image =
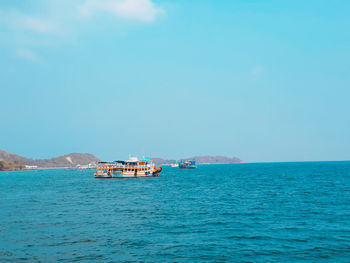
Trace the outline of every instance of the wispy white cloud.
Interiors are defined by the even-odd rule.
[[[0,10],[0,23],[4,24],[11,30],[24,30],[31,31],[39,33],[56,33],[59,29],[58,25],[55,21],[38,16],[32,15],[28,15],[23,13],[11,11],[7,12]]]
[[[17,49],[15,53],[16,57],[22,59],[32,62],[38,63],[42,62],[42,61],[39,56],[35,54],[32,50],[26,49]]]
[[[264,68],[260,65],[255,66],[252,70],[251,73],[253,76],[259,76],[263,74]]]
[[[118,17],[125,19],[142,21],[147,22],[151,22],[155,20],[158,15],[166,13],[163,9],[154,4],[151,0],[88,0],[80,7],[80,11],[81,15],[86,16],[92,16],[98,13],[109,13]]]
[[[104,15],[109,14],[115,18],[116,23],[121,22],[118,20],[137,21],[143,23],[149,23],[155,21],[160,14],[165,14],[165,10],[151,0],[59,0],[40,0],[32,2],[36,5],[30,10],[20,10],[15,8],[7,9],[0,9],[0,26],[2,33],[0,36],[0,42],[19,58],[34,62],[40,62],[41,58],[32,51],[33,48],[39,50],[37,47],[48,46],[56,46],[60,43],[74,42],[83,32],[87,32],[95,24],[100,26],[102,23],[94,23]],[[90,19],[82,19],[82,17],[88,18]]]
[[[15,27],[26,30],[30,30],[41,33],[53,33],[57,32],[58,28],[57,24],[54,22],[47,19],[43,19],[35,17],[25,16],[18,16],[12,20],[12,23]]]

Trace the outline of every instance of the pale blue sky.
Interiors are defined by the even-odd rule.
[[[319,0],[298,1],[256,0],[205,1],[93,0],[0,0],[0,71],[1,111],[0,149],[35,158],[45,158],[73,152],[90,152],[105,160],[127,158],[129,153],[170,158],[188,157],[195,155],[219,155],[236,156],[248,162],[273,161],[350,160],[350,1],[344,0],[333,1]]]

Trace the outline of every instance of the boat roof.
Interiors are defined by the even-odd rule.
[[[145,162],[149,162],[151,161],[149,157],[145,157],[141,160],[140,160],[136,157],[130,157],[129,160],[124,161],[120,160],[116,160],[112,162],[104,162],[102,161],[98,163],[103,164],[121,164],[132,163]]]

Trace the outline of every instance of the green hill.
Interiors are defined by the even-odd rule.
[[[0,160],[0,171],[15,170],[21,170],[25,168],[25,166],[23,162],[16,161],[14,162],[7,162],[1,159]]]
[[[38,166],[38,168],[56,168],[71,167],[75,167],[79,164],[80,165],[85,165],[91,163],[96,163],[100,161],[98,158],[91,154],[85,153],[73,153],[49,159],[40,159],[36,160],[24,157],[11,153],[0,150],[0,159],[5,163],[12,163],[11,167],[15,167],[14,163],[25,165]]]

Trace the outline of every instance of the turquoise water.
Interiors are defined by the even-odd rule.
[[[63,170],[0,172],[0,262],[192,262],[350,262],[350,162],[331,162],[327,163],[293,163],[214,165],[202,165],[196,170],[182,170],[165,166],[160,177],[147,179],[103,180],[93,179],[93,171]]]

